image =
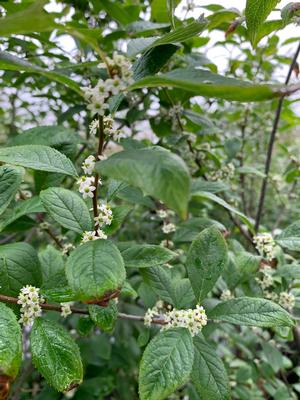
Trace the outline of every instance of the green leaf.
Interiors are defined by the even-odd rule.
[[[50,385],[60,392],[67,391],[77,386],[82,382],[83,374],[83,367],[78,346],[68,332],[55,322],[45,320],[41,318],[36,318],[30,336],[31,350],[33,362],[37,369]]]
[[[166,398],[174,392],[181,386],[186,383],[192,370],[194,354],[192,338],[188,330],[181,328],[174,328],[158,333],[151,341],[146,348],[143,355],[140,366],[139,381],[139,391],[141,400],[162,400]]]
[[[262,178],[265,178],[265,174],[257,169],[253,167],[249,166],[245,166],[237,168],[237,172],[241,174],[250,174],[255,175]]]
[[[168,249],[161,246],[148,244],[144,245],[138,245],[138,244],[130,247],[121,253],[124,260],[125,267],[132,268],[146,268],[163,264],[167,263],[174,258],[176,254]]]
[[[189,198],[190,179],[188,169],[182,159],[169,151],[158,146],[135,150],[126,150],[112,155],[109,159],[97,163],[96,168],[99,172],[112,178],[126,182],[141,189],[145,195],[150,195],[164,202],[170,208],[175,210],[184,219],[187,214],[187,206]]]
[[[249,34],[250,39],[253,45],[255,42],[256,36],[259,29],[268,16],[275,7],[279,2],[281,0],[247,0],[245,14],[246,18],[246,22]]]
[[[229,381],[225,367],[221,359],[217,354],[214,348],[204,339],[203,335],[199,334],[193,338],[195,356],[194,357],[194,363],[191,376],[193,384],[194,384],[201,398],[209,400],[231,400],[230,392]]]
[[[115,245],[108,240],[99,239],[94,241],[85,243],[74,250],[69,257],[66,266],[66,272],[68,283],[73,291],[81,301],[88,301],[93,299],[100,300],[106,295],[121,288],[126,278],[126,273],[123,260],[119,251]]]
[[[173,278],[170,271],[165,267],[159,266],[157,267],[153,267],[142,270],[140,270],[146,284],[155,292],[160,299],[172,305],[177,309],[181,309],[189,307],[195,302],[195,298],[189,279]]]
[[[224,200],[221,198],[212,193],[202,191],[198,191],[193,193],[192,192],[193,197],[197,197],[197,198],[210,200],[223,207],[228,210],[234,214],[238,215],[243,222],[251,229],[253,229],[253,223],[248,217],[238,210],[233,207]]]
[[[236,101],[247,102],[268,100],[280,96],[283,87],[278,85],[264,84],[254,84],[248,81],[244,81],[219,75],[206,70],[190,68],[184,69],[176,69],[167,73],[144,78],[131,85],[128,90],[133,90],[146,87],[173,87],[196,93],[206,97],[219,98],[231,101]]]
[[[62,226],[73,231],[80,233],[84,231],[90,231],[92,228],[92,222],[89,210],[83,199],[77,194],[68,189],[52,187],[40,193],[40,196],[42,203],[46,210],[54,220]]]
[[[201,303],[212,289],[224,269],[227,262],[227,245],[222,235],[218,229],[213,226],[202,231],[193,242],[190,247],[187,258],[186,263],[189,277],[197,302]]]
[[[0,161],[9,163],[29,168],[36,170],[60,173],[73,176],[77,176],[77,173],[73,164],[67,157],[58,151],[50,147],[41,145],[24,145],[22,146],[18,146],[2,148],[0,150]]]
[[[30,144],[39,145],[44,145],[48,146],[53,147],[67,156],[71,157],[75,155],[77,150],[77,144],[80,143],[80,139],[74,130],[60,126],[40,126],[26,130],[18,135],[13,137],[9,142],[10,146],[26,145]]]
[[[2,303],[0,303],[0,366],[1,374],[6,375],[11,378],[15,378],[18,373],[22,360],[22,336],[20,326],[13,311]]]
[[[191,242],[196,239],[200,232],[209,227],[214,226],[220,230],[224,232],[226,229],[222,224],[214,220],[206,218],[189,218],[188,220],[181,223],[177,225],[176,231],[173,236],[172,240],[177,243],[184,242]]]
[[[292,251],[300,251],[300,221],[296,221],[281,232],[275,239],[276,241],[279,245]]]
[[[166,0],[155,0],[151,1],[151,20],[153,20],[157,22],[169,22],[169,12]],[[174,2],[174,6],[176,6],[179,2],[179,0],[175,0]]]
[[[39,253],[39,260],[41,265],[41,269],[43,281],[42,288],[45,289],[54,289],[62,286],[66,286],[67,284],[65,273],[65,268],[63,256],[61,252],[57,250],[52,246],[48,245],[44,250]]]
[[[14,296],[18,296],[21,288],[27,284],[30,284],[39,288],[42,280],[38,258],[35,249],[26,243],[13,243],[0,246],[0,271],[1,293],[7,295]]]
[[[280,306],[266,299],[246,297],[242,297],[223,302],[218,304],[213,310],[209,312],[209,317],[210,319],[222,321],[240,325],[247,325],[261,327],[271,327],[286,326],[293,327],[294,323],[289,313]]]
[[[0,70],[9,70],[21,72],[37,73],[38,74],[47,77],[51,81],[55,81],[64,85],[68,87],[81,96],[83,95],[78,84],[74,81],[68,77],[59,73],[45,69],[31,63],[26,60],[17,57],[6,52],[0,52]]]
[[[0,221],[0,231],[2,231],[8,226],[23,216],[34,213],[40,213],[46,211],[42,205],[39,196],[35,196],[31,198],[23,201],[17,202],[14,208],[8,210],[1,216]]]
[[[137,33],[143,33],[147,32],[147,33],[161,29],[169,27],[171,25],[168,23],[155,23],[150,21],[146,21],[142,20],[144,21],[136,21],[127,25],[123,28],[130,34]]]
[[[29,2],[29,6],[22,10],[9,15],[5,18],[1,18],[0,31],[0,36],[9,36],[13,34],[22,34],[32,32],[38,32],[49,31],[53,29],[56,25],[54,21],[54,15],[48,14],[44,9],[44,5],[48,2],[44,0],[39,0],[37,1]]]
[[[89,305],[88,309],[90,317],[96,326],[98,326],[102,331],[107,332],[112,332],[116,323],[118,315],[118,309],[115,301],[113,300],[112,299],[107,307],[103,307],[96,305]]]
[[[2,214],[15,196],[23,179],[24,171],[23,169],[9,166],[0,166],[0,185],[1,189],[0,196],[0,214]]]

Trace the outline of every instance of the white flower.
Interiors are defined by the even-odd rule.
[[[92,198],[94,197],[94,193],[93,192],[95,191],[96,187],[94,186],[84,186],[79,189],[79,192],[82,193],[84,199],[88,198]]]
[[[160,209],[156,211],[157,214],[159,218],[164,219],[168,217],[168,215],[167,211],[163,209]]]
[[[98,226],[107,225],[111,225],[112,220],[113,218],[112,211],[109,205],[107,204],[102,203],[101,205],[98,205],[98,212],[99,212],[98,216],[94,218],[95,222],[96,222],[100,225]]]
[[[224,290],[221,294],[220,299],[223,301],[227,301],[234,298],[234,296],[231,292],[231,291],[227,289],[228,290]]]
[[[85,231],[83,234],[82,238],[81,243],[84,243],[90,241],[101,239],[107,239],[107,235],[100,229],[98,229],[97,232],[93,231]]]
[[[94,119],[90,124],[89,127],[90,133],[93,137],[94,136],[96,135],[99,128],[99,121],[98,119]]]
[[[190,332],[192,336],[196,335],[201,331],[203,327],[207,325],[207,317],[204,308],[201,306],[197,305],[195,309],[181,310],[174,309],[170,311],[165,314],[165,319],[168,323],[161,328],[164,330],[174,327],[182,327],[187,328]]]
[[[162,240],[160,244],[160,246],[168,248],[174,248],[174,242],[170,240]]]
[[[263,257],[270,261],[275,258],[275,248],[276,244],[271,234],[269,233],[262,233],[255,236],[254,235],[253,241],[256,245],[256,248]]]
[[[165,223],[162,228],[163,233],[168,234],[176,231],[176,226],[172,223]]]
[[[66,302],[64,303],[60,303],[61,307],[61,315],[64,319],[65,318],[69,315],[72,314],[71,305],[73,303]]]
[[[34,318],[41,316],[42,312],[40,305],[44,300],[39,294],[40,289],[30,285],[27,285],[21,289],[19,294],[17,303],[21,305],[21,309],[20,310],[21,316],[19,320],[20,323],[26,326],[32,325]]]
[[[75,246],[74,245],[70,243],[67,243],[63,245],[62,252],[63,254],[67,254],[71,251],[75,249]]]
[[[85,159],[85,160],[82,165],[82,169],[84,170],[85,174],[90,175],[92,174],[95,166],[95,158],[92,154]]]

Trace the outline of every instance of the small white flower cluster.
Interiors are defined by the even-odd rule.
[[[220,298],[222,301],[226,301],[230,300],[234,298],[234,296],[231,291],[227,289],[227,290],[222,291]]]
[[[156,210],[157,216],[161,219],[163,220],[163,224],[162,229],[163,233],[168,234],[172,233],[176,231],[176,227],[175,224],[170,222],[170,218],[174,216],[175,215],[174,211],[161,208],[161,209]]]
[[[264,290],[274,285],[274,280],[272,276],[272,268],[270,267],[265,267],[262,271],[263,276],[260,278],[256,277],[255,279],[260,287]]]
[[[114,128],[114,121],[110,114],[109,116],[103,116],[103,123],[104,133],[106,137],[110,137],[112,139],[116,141],[120,140],[122,136],[121,130]],[[94,119],[89,125],[90,133],[93,137],[94,136],[96,135],[99,128],[99,121],[98,119]]]
[[[94,114],[97,114],[103,116],[109,107],[107,100],[112,95],[116,95],[126,90],[127,86],[133,83],[131,64],[124,56],[114,53],[112,59],[108,57],[106,59],[107,64],[99,64],[99,68],[106,68],[108,67],[111,78],[104,80],[100,79],[94,88],[90,87],[81,87],[85,98],[89,103],[87,108]]]
[[[69,253],[76,248],[75,247],[72,243],[65,243],[64,245],[63,243],[62,253],[65,255]]]
[[[186,126],[186,120],[183,118],[181,118],[181,115],[184,109],[180,103],[177,104],[172,106],[168,111],[168,117],[171,118],[172,122],[172,129],[174,132],[177,128],[178,130],[178,125],[184,126],[185,124]]]
[[[98,226],[108,225],[112,225],[111,224],[113,217],[112,211],[110,206],[107,204],[103,203],[99,205],[98,206],[98,216],[94,218],[95,222],[97,222]]]
[[[268,261],[273,261],[271,260],[275,258],[275,248],[276,244],[271,234],[269,233],[264,233],[254,236],[253,241],[255,244],[257,249],[261,255],[261,256],[265,257]]]
[[[95,178],[91,176],[82,176],[78,179],[77,183],[79,186],[79,191],[83,196],[84,199],[89,198],[93,198],[94,196],[94,192],[96,188],[94,185],[95,181]],[[98,184],[102,184],[101,180],[99,178]]]
[[[86,231],[84,232],[82,237],[81,244],[85,243],[89,241],[92,241],[100,239],[107,239],[107,235],[100,229],[96,230],[98,231]]]
[[[93,155],[89,155],[84,161],[82,165],[82,168],[86,175],[92,175],[94,171],[95,165],[95,157]]]
[[[295,304],[295,297],[293,294],[286,292],[281,292],[279,295],[279,299],[278,301],[280,305],[284,308],[288,310],[292,310],[294,308]]]
[[[42,310],[40,304],[45,301],[39,294],[40,289],[30,285],[27,285],[21,289],[19,294],[17,303],[21,305],[21,310],[20,308],[21,315],[21,319],[20,317],[19,322],[25,326],[30,326],[33,322],[35,318],[41,316]]]
[[[204,308],[201,306],[197,305],[195,309],[181,310],[174,309],[169,311],[163,312],[163,303],[158,301],[153,309],[148,309],[144,317],[144,322],[146,326],[151,326],[154,316],[163,318],[166,324],[162,326],[162,330],[166,330],[175,327],[182,327],[187,328],[190,332],[192,336],[197,335],[207,323],[207,317]]]
[[[170,311],[165,314],[165,319],[167,324],[163,326],[163,330],[169,329],[173,327],[182,327],[187,328],[190,332],[192,336],[196,335],[201,331],[203,327],[207,325],[207,317],[204,308],[201,306],[197,305],[195,309],[181,310],[174,309]]]
[[[167,239],[163,240],[162,240],[160,244],[160,246],[168,248],[174,248],[174,242],[170,240],[165,240]]]
[[[175,224],[171,223],[164,223],[162,229],[163,233],[168,234],[172,233],[176,231],[176,227]]]
[[[213,171],[209,176],[210,180],[215,181],[220,181],[229,180],[233,178],[235,173],[235,167],[233,163],[228,163],[228,164],[223,166],[223,167],[216,171]]]
[[[64,319],[65,318],[70,315],[72,314],[71,305],[74,303],[70,302],[63,302],[65,303],[60,303],[61,307],[61,315]]]

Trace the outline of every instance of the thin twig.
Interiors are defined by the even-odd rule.
[[[271,163],[274,144],[279,123],[283,104],[284,100],[283,96],[293,93],[287,90],[282,92],[282,97],[279,99],[276,111],[275,116],[273,127],[270,136],[265,167],[265,176],[262,183],[259,202],[258,208],[255,225],[255,231],[258,232],[262,216],[268,180]],[[295,65],[300,52],[300,41],[292,61],[285,81],[286,86],[289,82]],[[298,84],[294,87],[299,86]]]
[[[144,316],[134,315],[122,313],[118,313],[118,318],[126,320],[139,321],[143,322],[144,320]],[[43,310],[61,312],[63,308],[59,305],[45,303],[41,303],[40,306]],[[12,304],[18,304],[18,298],[13,297],[0,294],[0,301]],[[89,311],[87,309],[72,307],[70,307],[73,314],[89,315]],[[152,321],[153,324],[163,325],[167,323],[166,322],[163,318],[154,318]]]

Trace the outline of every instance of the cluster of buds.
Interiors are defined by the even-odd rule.
[[[103,116],[109,107],[108,102],[108,98],[113,95],[117,95],[126,90],[127,86],[133,83],[131,65],[125,57],[114,52],[113,58],[106,57],[106,64],[99,64],[99,68],[107,68],[111,77],[105,80],[100,79],[95,87],[83,87],[81,88],[84,94],[85,100],[89,103],[87,108],[94,114],[97,114]]]
[[[227,289],[227,290],[222,291],[220,298],[222,301],[226,301],[230,300],[234,298],[234,296],[231,291]]]
[[[95,221],[99,227],[103,226],[104,225],[111,225],[111,224],[113,217],[112,211],[110,206],[107,204],[103,203],[97,205],[98,209],[98,216],[94,218]]]
[[[146,326],[150,326],[154,318],[162,318],[165,322],[161,330],[166,330],[175,327],[180,327],[187,328],[190,332],[192,336],[197,335],[207,323],[207,317],[204,308],[201,306],[197,305],[195,309],[181,310],[173,309],[169,311],[163,312],[163,304],[160,300],[152,309],[148,309],[144,317],[144,322]]]
[[[269,233],[264,233],[254,236],[253,240],[254,244],[255,242],[256,248],[259,252],[261,256],[265,257],[268,261],[272,261],[275,257],[275,250],[276,244],[271,234]]]
[[[274,280],[272,276],[272,268],[270,267],[266,267],[261,271],[262,273],[262,277],[260,278],[256,277],[255,279],[258,284],[261,288],[263,290],[273,286],[274,284]]]
[[[293,294],[286,292],[281,292],[279,295],[278,303],[284,308],[290,311],[294,308],[295,304],[295,297]]]
[[[119,141],[121,139],[122,135],[121,130],[118,129],[114,127],[114,121],[110,114],[108,115],[103,117],[103,128],[105,136],[115,141]],[[99,130],[99,121],[98,119],[94,119],[89,125],[90,133],[93,137],[94,136],[96,135],[98,130]]]
[[[71,243],[65,243],[61,246],[63,246],[62,249],[62,253],[65,255],[69,254],[71,251],[75,249],[75,246]]]
[[[175,131],[178,129],[178,125],[184,126],[185,124],[186,126],[186,121],[185,119],[181,117],[181,115],[184,109],[180,103],[177,104],[172,106],[168,111],[168,117],[171,118],[172,124],[172,130]]]
[[[215,181],[222,181],[229,180],[233,178],[235,173],[235,167],[233,163],[228,163],[221,168],[216,171],[213,171],[209,176],[210,180]]]
[[[35,318],[41,316],[42,310],[40,304],[45,301],[39,294],[40,289],[30,285],[26,285],[26,286],[22,288],[19,294],[17,303],[21,305],[20,311],[21,315],[19,322],[25,326],[30,326],[33,322]]]
[[[171,210],[165,209],[161,208],[163,209],[158,209],[156,212],[158,217],[163,220],[163,223],[162,230],[164,234],[168,234],[172,233],[176,231],[176,227],[174,223],[170,222],[170,218],[173,217],[174,217],[175,213]]]

